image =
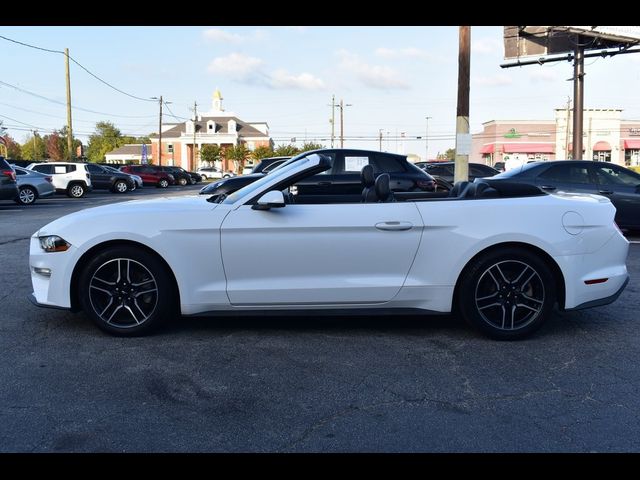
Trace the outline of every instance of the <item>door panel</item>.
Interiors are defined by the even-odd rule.
[[[423,224],[416,205],[409,203],[295,205],[264,211],[252,210],[248,204],[229,213],[222,225],[221,246],[227,283],[227,292],[232,305],[280,305],[365,304],[389,301],[395,296],[403,284],[419,245]],[[397,221],[402,228],[393,228]],[[390,228],[379,228],[386,224]]]
[[[637,228],[640,224],[640,178],[636,178],[633,172],[627,171],[615,165],[607,164],[593,164],[593,168],[598,187],[598,193],[609,198],[616,208],[616,222],[621,226]]]

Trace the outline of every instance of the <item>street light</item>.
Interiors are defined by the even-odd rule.
[[[433,118],[429,116],[427,116],[425,117],[426,121],[426,125],[425,144],[425,161],[428,161],[428,129],[429,119]]]

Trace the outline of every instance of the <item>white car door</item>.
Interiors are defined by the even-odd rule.
[[[235,305],[300,305],[367,304],[390,301],[402,286],[416,254],[421,238],[423,223],[416,205],[411,202],[387,203],[306,205],[292,204],[269,210],[252,210],[251,205],[244,205],[229,213],[222,224],[221,235],[221,248],[230,302]]]

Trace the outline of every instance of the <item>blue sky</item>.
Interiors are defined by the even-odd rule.
[[[125,92],[144,98],[161,95],[170,103],[165,119],[172,122],[171,114],[187,119],[195,99],[203,112],[210,109],[212,93],[216,87],[222,91],[226,110],[235,112],[244,121],[267,121],[276,144],[307,139],[329,145],[332,94],[353,106],[345,107],[345,147],[378,148],[377,135],[383,130],[383,150],[402,151],[401,132],[408,138],[422,136],[422,140],[405,140],[404,153],[424,154],[428,115],[430,157],[454,146],[457,76],[458,27],[228,27],[224,26],[198,27],[23,27],[3,27],[1,34],[12,39],[54,50],[69,48],[71,56],[98,76]],[[502,26],[474,26],[471,30],[472,47],[470,112],[471,132],[479,131],[483,122],[496,119],[553,119],[553,109],[566,105],[567,97],[572,95],[572,64],[567,62],[503,69]],[[72,63],[71,68],[73,106],[101,113],[74,110],[74,132],[85,142],[99,120],[110,120],[126,134],[141,135],[157,131],[158,103],[140,101],[112,90]],[[622,108],[624,119],[640,119],[640,54],[586,59],[585,108]],[[59,102],[65,102],[64,57],[0,40],[3,71],[0,80]],[[22,143],[34,126],[45,133],[66,123],[66,107],[21,92],[0,83],[0,118],[12,136]],[[336,135],[339,126],[336,109]]]

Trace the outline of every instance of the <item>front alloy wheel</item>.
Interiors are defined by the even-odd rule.
[[[555,281],[549,266],[529,251],[514,248],[501,251],[495,251],[475,260],[467,271],[460,285],[458,308],[468,322],[492,338],[510,340],[525,338],[535,332],[549,318],[555,299]]]
[[[99,328],[110,333],[122,336],[134,336],[147,333],[175,313],[175,293],[169,276],[163,266],[152,254],[132,247],[115,247],[99,254],[90,261],[81,274],[79,286],[81,303],[84,310]]]

